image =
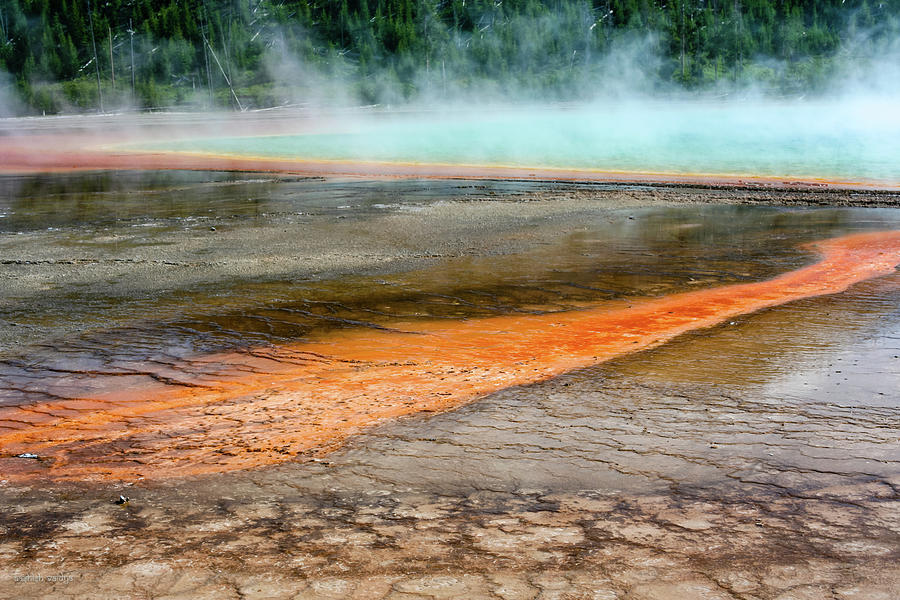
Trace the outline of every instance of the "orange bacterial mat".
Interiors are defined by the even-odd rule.
[[[111,379],[108,393],[0,409],[0,445],[5,479],[25,479],[37,476],[70,479],[99,477],[117,479],[172,477],[250,468],[318,455],[335,448],[362,428],[406,414],[449,410],[500,389],[544,380],[562,373],[661,344],[685,332],[711,326],[730,318],[807,297],[840,292],[867,278],[893,273],[900,260],[900,231],[849,235],[810,245],[822,256],[819,262],[763,282],[727,286],[634,301],[618,301],[567,312],[492,317],[455,322],[395,323],[387,330],[342,330],[294,345],[196,357],[194,365],[217,365],[218,377],[174,382],[166,373],[151,383],[126,385]],[[39,455],[39,460],[12,457],[25,452]]]

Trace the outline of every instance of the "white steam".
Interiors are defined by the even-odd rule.
[[[0,68],[0,118],[4,118],[16,116],[23,113],[24,107],[16,89],[14,80],[11,75]]]

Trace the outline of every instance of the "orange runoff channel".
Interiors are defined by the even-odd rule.
[[[560,374],[665,343],[682,333],[715,325],[728,319],[807,297],[837,293],[865,279],[892,274],[900,261],[900,230],[849,235],[807,245],[821,256],[818,262],[767,280],[629,301],[617,301],[566,312],[502,316],[461,321],[399,322],[384,330],[342,330],[297,344],[197,357],[192,365],[214,367],[217,375],[171,385],[150,379],[106,393],[0,409],[0,463],[6,479],[160,479],[252,468],[323,455],[366,427],[408,414],[450,410],[501,389],[545,380]],[[38,454],[39,461],[13,457],[24,452]]]

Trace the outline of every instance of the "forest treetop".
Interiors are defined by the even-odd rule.
[[[0,0],[0,70],[10,73],[5,85],[20,99],[19,112],[49,113],[130,107],[167,108],[179,106],[248,108],[298,103],[390,103],[470,96],[519,100],[581,100],[626,89],[648,92],[660,89],[735,90],[747,86],[786,96],[822,91],[837,77],[850,77],[881,57],[900,57],[900,0],[160,0]]]

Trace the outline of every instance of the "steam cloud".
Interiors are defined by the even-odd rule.
[[[24,109],[24,106],[19,97],[16,91],[13,78],[5,71],[0,68],[0,118],[6,118],[15,116],[21,114]]]
[[[723,77],[715,85],[692,91],[659,77],[666,58],[661,50],[662,38],[655,33],[618,32],[608,39],[602,52],[591,52],[587,44],[568,53],[550,53],[540,40],[528,39],[524,32],[540,29],[550,41],[566,24],[557,17],[544,15],[538,25],[524,22],[525,17],[517,17],[506,26],[523,40],[516,55],[503,58],[502,68],[490,70],[473,58],[473,45],[479,53],[500,52],[500,42],[488,32],[476,41],[472,36],[464,37],[434,21],[431,34],[448,48],[445,60],[433,60],[415,64],[399,58],[380,65],[359,78],[353,58],[334,50],[324,61],[305,61],[297,50],[286,46],[285,37],[276,28],[269,31],[272,41],[264,57],[265,70],[276,84],[272,104],[302,104],[307,106],[410,105],[421,108],[485,105],[522,105],[564,102],[589,102],[703,98],[732,98],[746,100],[772,98],[810,99],[816,97],[851,99],[874,95],[888,101],[900,99],[900,39],[874,30],[851,30],[820,79],[809,86],[786,90],[775,83],[787,80],[796,64],[766,56],[752,57],[756,76],[737,81]]]
[[[594,14],[580,14],[574,9],[567,14],[506,17],[503,34],[518,39],[515,55],[505,56],[498,31],[489,21],[469,33],[462,33],[427,15],[428,39],[441,49],[429,59],[399,54],[385,59],[371,58],[368,68],[360,68],[360,58],[316,42],[314,34],[298,29],[299,25],[267,23],[259,32],[264,43],[261,62],[266,78],[273,83],[267,92],[257,94],[256,108],[293,105],[316,108],[378,104],[391,106],[406,105],[424,108],[482,105],[522,105],[567,102],[581,103],[682,98],[770,98],[775,87],[771,82],[785,79],[793,65],[770,57],[752,56],[756,76],[737,82],[724,77],[713,86],[691,92],[661,76],[666,63],[662,34],[611,29],[600,34],[602,51],[589,39],[595,25],[605,26]],[[857,28],[852,17],[842,45],[832,60],[828,79],[811,89],[794,89],[789,95],[796,99],[819,94],[846,99],[875,95],[890,103],[900,98],[900,39],[875,28]],[[156,106],[208,107],[210,94],[202,80],[203,73],[175,97],[163,97],[161,91]],[[18,98],[15,84],[7,74],[0,72],[0,116],[20,115],[27,106]],[[138,56],[136,70],[146,68],[141,59],[154,53],[160,44],[185,42],[154,42],[138,34],[134,39]],[[116,110],[131,106],[130,85],[121,85],[107,100],[107,107]],[[58,94],[53,100],[63,112],[90,110],[86,106],[72,104]],[[218,78],[217,101],[220,107],[227,96],[224,82],[213,63],[214,78]],[[498,57],[493,62],[476,59],[486,55]],[[144,96],[154,98],[154,89],[143,89]],[[312,50],[317,54],[316,60],[305,60]],[[235,85],[238,99],[243,91],[240,85]],[[568,44],[553,44],[558,39],[569,40]],[[41,89],[41,82],[31,82],[36,89]],[[783,88],[774,95],[784,96]],[[583,33],[584,44],[577,41]]]

